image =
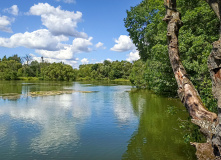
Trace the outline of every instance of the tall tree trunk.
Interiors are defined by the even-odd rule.
[[[207,143],[190,143],[195,146],[197,150],[196,154],[197,154],[198,159],[211,159],[220,158],[220,134],[219,136],[220,130],[220,119],[218,119],[216,114],[208,111],[205,107],[197,91],[190,80],[180,59],[179,53],[178,42],[178,38],[179,30],[182,25],[181,17],[180,13],[176,9],[176,0],[164,0],[164,4],[166,8],[166,14],[164,20],[168,25],[167,30],[168,44],[168,48],[169,56],[171,64],[178,86],[178,94],[182,102],[187,109],[192,119],[192,122],[200,127],[201,131],[207,138]],[[218,83],[221,84],[221,70],[219,70],[221,67],[220,63],[218,67],[213,63],[216,61],[213,56],[209,58],[214,60],[209,63],[211,67],[210,71],[212,71],[211,76],[217,78],[213,78],[215,93],[216,98],[221,97],[221,86],[218,87]],[[214,48],[212,53],[218,50],[217,46],[220,47],[220,54],[221,52],[221,45],[216,45],[216,48]],[[221,60],[221,53],[220,55],[219,63]],[[221,98],[220,101],[218,99],[218,103],[221,103]],[[216,5],[211,4],[212,7]],[[216,55],[215,52],[213,55]]]

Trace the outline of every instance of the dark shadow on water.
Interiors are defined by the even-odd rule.
[[[123,154],[122,159],[128,159],[135,160],[133,159],[164,160],[179,160],[196,159],[195,154],[195,149],[190,145],[185,143],[183,138],[184,134],[182,129],[180,129],[177,121],[178,117],[186,119],[188,115],[183,109],[178,110],[178,113],[174,115],[170,115],[166,114],[167,106],[175,105],[179,108],[183,107],[181,103],[177,100],[161,97],[151,93],[145,90],[135,90],[129,93],[134,113],[141,118],[140,119],[137,130],[133,134],[128,142],[127,151]]]

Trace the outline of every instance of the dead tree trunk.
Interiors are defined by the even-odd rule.
[[[192,119],[192,122],[200,127],[201,131],[207,138],[207,142],[202,144],[198,143],[190,143],[195,146],[197,150],[196,154],[197,154],[198,159],[211,159],[220,158],[220,119],[218,119],[216,114],[208,111],[203,104],[199,95],[197,91],[190,80],[183,66],[179,56],[178,39],[179,30],[182,25],[181,17],[180,13],[176,9],[176,0],[164,0],[164,4],[166,8],[166,14],[164,20],[168,25],[167,30],[168,44],[168,48],[169,56],[171,64],[178,86],[178,94],[182,102],[187,109]],[[221,84],[221,72],[219,69],[221,68],[220,62],[218,67],[214,64],[214,56],[210,56],[210,59],[213,59],[209,64],[213,67],[209,70],[213,72],[212,77],[216,78],[214,82],[215,94],[216,98],[220,96],[221,98],[221,85],[219,89],[217,83]],[[221,99],[217,102],[221,104]],[[221,46],[217,45],[220,47],[220,54],[221,52]],[[221,62],[221,53],[219,61]],[[214,49],[217,51],[218,49]]]

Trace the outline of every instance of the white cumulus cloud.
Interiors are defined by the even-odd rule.
[[[56,51],[40,50],[36,50],[36,52],[44,57],[54,59],[65,61],[63,60],[69,60],[73,59],[75,54],[80,53],[87,52],[91,52],[92,50],[92,49],[88,47],[92,45],[91,39],[92,41],[92,37],[91,37],[87,39],[79,38],[75,38],[73,41],[72,45],[64,45],[64,48]]]
[[[70,65],[75,68],[77,68],[78,61],[77,63],[78,59],[76,58],[71,60],[63,59],[49,58],[43,57],[44,61],[44,62],[55,63],[53,62],[58,63],[62,62],[69,65]],[[36,61],[35,60],[39,62],[42,62],[42,58],[37,56],[33,54],[29,54],[32,56],[32,61]]]
[[[87,46],[91,46],[92,44],[91,40],[94,38],[90,37],[87,39],[79,38],[75,38],[73,41],[72,48],[75,53],[90,52],[93,50]]]
[[[13,5],[12,7],[4,9],[4,11],[16,16],[18,15],[19,11],[19,9],[17,5]]]
[[[90,37],[88,39],[80,38],[75,38],[72,43],[73,44],[64,44],[60,42],[64,41],[68,41],[70,39],[67,37],[62,35],[58,36],[55,36],[51,34],[51,32],[46,29],[42,29],[32,32],[18,33],[13,35],[9,38],[4,38],[0,37],[0,46],[10,48],[20,47],[24,47],[28,48],[35,49],[35,52],[46,58],[48,62],[61,62],[61,61],[67,64],[74,65],[77,63],[77,59],[74,58],[76,53],[91,52],[92,50],[93,49],[89,47],[93,45],[94,44],[90,41],[94,38]],[[38,62],[42,58],[33,56],[34,61],[35,60],[39,59]]]
[[[47,3],[40,3],[36,5],[35,5],[30,8],[29,14],[34,15],[41,16],[41,18],[43,25],[47,27],[50,32],[55,35],[60,35],[71,36],[81,38],[87,38],[87,34],[83,32],[79,32],[76,30],[77,26],[77,23],[81,21],[82,19],[82,13],[78,11],[76,12],[77,13],[73,12],[62,10],[60,6],[56,8],[52,6]]]
[[[88,64],[89,63],[88,59],[84,58],[81,60],[82,65],[83,64]]]
[[[111,62],[113,61],[109,58],[106,59],[106,60]]]
[[[12,20],[6,16],[0,16],[0,30],[6,32],[12,33],[12,30],[10,26],[13,20]]]
[[[103,46],[104,44],[102,42],[98,42],[95,46],[97,47],[95,48],[99,48]]]
[[[64,48],[62,44],[59,42],[64,41],[68,41],[68,37],[62,36],[64,35],[59,36],[55,36],[51,34],[48,30],[44,29],[40,29],[33,32],[18,33],[13,35],[9,38],[4,38],[0,37],[0,46],[4,47],[13,48],[22,46],[28,48],[35,49],[54,50],[59,50],[62,48]]]
[[[136,61],[136,60],[140,59],[139,52],[137,50],[133,50],[135,51],[130,52],[127,59],[126,60],[130,62]]]
[[[68,59],[72,59],[74,55],[73,51],[72,50],[71,46],[65,46],[64,49],[63,49],[56,51],[40,50],[36,50],[35,52],[43,56],[43,57],[55,59],[61,59],[59,60]]]
[[[114,45],[111,49],[112,51],[121,52],[129,51],[135,49],[135,46],[132,42],[132,41],[129,36],[123,35],[119,35],[121,36],[117,39],[115,39],[115,43],[118,43]]]

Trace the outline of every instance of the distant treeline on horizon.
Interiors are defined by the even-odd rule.
[[[64,81],[87,80],[114,80],[118,79],[125,80],[130,80],[130,76],[133,69],[134,64],[127,61],[115,61],[111,62],[106,59],[103,63],[89,64],[84,64],[79,66],[79,69],[75,69],[71,66],[62,62],[58,63],[51,63],[44,61],[42,56],[42,62],[34,61],[30,58],[32,57],[28,55],[22,58],[16,54],[9,57],[4,56],[3,58],[0,58],[0,80],[43,80]]]

